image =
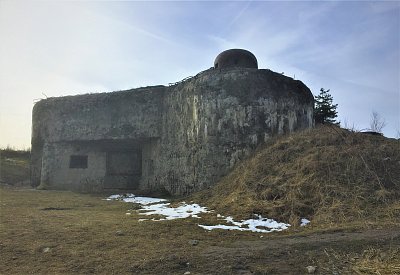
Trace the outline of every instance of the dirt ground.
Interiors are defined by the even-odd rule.
[[[206,214],[200,219],[193,218],[168,221],[137,221],[143,217],[133,211],[131,215],[126,215],[127,210],[133,209],[135,205],[118,201],[104,201],[105,196],[80,194],[64,191],[39,191],[24,187],[11,187],[1,186],[0,191],[0,274],[7,274],[308,274],[306,267],[311,266],[315,268],[314,274],[400,274],[400,227],[375,223],[336,225],[322,228],[314,225],[294,228],[282,232],[268,233],[257,233],[219,230],[207,231],[196,225],[200,222],[204,224],[216,223],[215,214]]]

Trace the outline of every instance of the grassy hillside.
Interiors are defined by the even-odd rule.
[[[18,185],[29,183],[30,171],[29,167],[30,157],[30,151],[24,150],[16,150],[8,148],[6,149],[0,149],[0,184],[6,184],[13,185],[20,184]]]
[[[274,139],[257,151],[255,155],[237,166],[234,171],[220,181],[215,187],[194,195],[194,200],[224,213],[245,218],[255,213],[292,224],[298,224],[300,218],[308,218],[315,224],[328,224],[359,221],[367,223],[382,222],[388,223],[399,222],[400,212],[400,141],[383,137],[351,132],[334,126],[323,126]]]

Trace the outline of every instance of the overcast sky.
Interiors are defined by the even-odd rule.
[[[88,93],[106,92],[175,82],[211,67],[218,53],[229,48],[244,48],[254,53],[258,60],[260,68],[266,68],[301,80],[317,95],[321,88],[330,89],[334,100],[338,105],[339,120],[348,126],[360,129],[368,128],[372,111],[378,112],[386,121],[385,136],[396,137],[400,131],[400,3],[396,1],[319,2],[305,1],[277,2],[273,1],[177,2],[164,1],[150,2],[122,1],[0,1],[0,147],[11,146],[22,148],[30,147],[31,113],[34,102],[41,98]]]

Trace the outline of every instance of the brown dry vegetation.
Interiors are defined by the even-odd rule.
[[[78,194],[71,192],[37,190],[14,185],[0,186],[0,274],[183,274],[188,271],[192,274],[306,274],[306,266],[316,266],[316,274],[400,274],[399,185],[399,141],[349,132],[338,128],[323,127],[275,139],[239,166],[212,189],[196,194],[190,198],[217,210],[213,213],[203,215],[201,219],[188,219],[154,222],[150,221],[138,222],[141,217],[135,210],[126,216],[127,209],[137,209],[137,205],[114,201],[101,200],[107,195]],[[264,216],[297,224],[300,217],[311,218],[312,225],[304,227],[292,226],[289,230],[267,234],[218,230],[207,232],[196,224],[218,224],[216,213],[244,218],[258,212]],[[28,161],[27,157],[20,163],[22,168]],[[190,240],[198,240],[198,245],[191,245]]]
[[[52,191],[36,190],[19,187],[0,187],[1,203],[0,222],[0,253],[1,259],[0,274],[183,274],[188,271],[192,274],[305,274],[307,265],[317,266],[317,274],[396,274],[400,274],[400,232],[397,227],[383,225],[376,229],[340,228],[319,230],[309,227],[268,234],[219,230],[208,232],[197,226],[200,221],[206,224],[216,223],[215,214],[204,216],[201,220],[189,219],[155,222],[149,221],[139,222],[138,218],[143,218],[133,211],[131,216],[124,213],[134,205],[117,201],[104,201],[102,196],[94,196],[63,191]],[[197,245],[190,244],[190,240],[199,240]]]
[[[29,166],[30,155],[30,151],[24,150],[15,150],[11,148],[7,148],[5,149],[0,149],[0,184],[3,183],[13,185],[21,185],[29,183],[29,177],[30,173]]]
[[[383,137],[351,132],[335,126],[322,126],[317,128],[274,139],[257,151],[255,155],[243,162],[230,174],[221,180],[215,187],[194,195],[194,200],[210,206],[212,208],[224,213],[246,218],[256,213],[296,225],[301,217],[309,218],[315,226],[323,226],[357,222],[367,224],[385,223],[400,225],[400,141]]]

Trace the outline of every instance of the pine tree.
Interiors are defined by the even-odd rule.
[[[315,99],[314,118],[316,123],[327,123],[338,124],[335,119],[337,117],[337,113],[336,109],[338,105],[339,104],[333,104],[333,97],[329,94],[330,90],[326,90],[323,88],[320,89],[320,94],[316,96],[315,95]]]

